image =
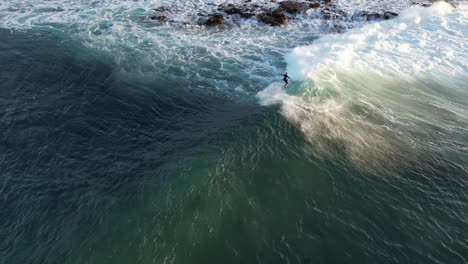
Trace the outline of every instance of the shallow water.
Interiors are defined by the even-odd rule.
[[[248,24],[218,30],[146,22],[147,10],[162,2],[68,1],[31,1],[0,3],[0,123],[2,128],[0,155],[0,263],[398,263],[464,263],[468,261],[467,243],[468,131],[467,50],[467,8],[462,4],[456,9],[442,3],[426,9],[416,7],[407,9],[395,20],[369,23],[349,22],[345,33],[338,34],[322,20],[312,17],[296,21],[284,29]],[[285,89],[279,80],[286,69],[294,81]],[[409,3],[399,1],[398,12]]]

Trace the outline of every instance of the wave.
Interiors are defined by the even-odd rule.
[[[381,170],[387,171],[416,166],[435,158],[426,156],[429,148],[433,154],[447,146],[460,146],[466,143],[463,136],[468,126],[468,105],[463,98],[468,98],[466,87],[468,80],[468,63],[465,59],[468,53],[467,5],[463,4],[456,8],[449,4],[441,2],[428,8],[411,7],[403,11],[398,19],[370,24],[347,32],[341,35],[327,35],[315,41],[313,45],[296,47],[287,57],[289,76],[298,81],[285,89],[278,83],[271,84],[257,95],[262,105],[280,104],[283,115],[299,127],[310,143],[310,154],[329,159],[345,160],[362,169],[374,172]],[[467,151],[460,147],[453,154],[461,154]]]

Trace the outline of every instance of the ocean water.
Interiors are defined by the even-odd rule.
[[[441,2],[426,8],[411,5],[411,1],[335,1],[346,12],[393,10],[401,15],[389,21],[328,21],[313,13],[302,16],[283,28],[270,28],[254,21],[227,20],[227,25],[216,29],[193,26],[194,14],[224,1],[135,1],[9,0],[0,2],[0,264],[19,263],[468,263],[468,5],[461,0],[454,6]],[[178,11],[172,17],[177,23],[150,22],[151,8],[168,4]],[[293,81],[285,88],[281,79],[287,70]]]

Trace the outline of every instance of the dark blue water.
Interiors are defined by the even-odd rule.
[[[278,106],[259,106],[254,97],[248,95],[242,100],[227,93],[216,92],[210,84],[200,89],[202,83],[173,75],[145,74],[122,67],[111,54],[90,48],[58,32],[45,30],[15,31],[0,30],[0,219],[0,263],[358,263],[468,263],[468,231],[468,178],[465,141],[458,140],[460,149],[417,156],[413,164],[402,163],[396,170],[363,170],[353,164],[345,154],[338,159],[328,159],[311,155],[314,143],[307,140],[298,128],[283,117]],[[338,154],[343,150],[343,142],[328,142]],[[406,157],[407,153],[393,153],[397,157]]]

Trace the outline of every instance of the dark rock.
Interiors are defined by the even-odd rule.
[[[367,18],[365,19],[369,21],[372,20],[377,20],[382,19],[382,15],[378,13],[370,13],[365,16]]]
[[[159,6],[161,7],[158,7],[154,9],[153,10],[157,12],[171,12],[171,11],[170,7],[163,6]]]
[[[378,13],[372,13],[364,11],[363,11],[354,15],[352,19],[357,18],[363,19],[369,21],[374,20],[378,20],[382,19],[382,15]]]
[[[315,9],[320,7],[320,4],[318,3],[312,3],[308,6],[311,8],[314,8]]]
[[[241,12],[240,15],[242,18],[250,18],[254,16],[255,14],[248,12]]]
[[[152,20],[156,20],[163,21],[167,19],[167,17],[163,15],[158,15],[160,16],[151,16],[150,19]]]
[[[322,10],[322,12],[321,13],[324,19],[334,19],[336,17],[335,13],[329,10]]]
[[[344,26],[341,25],[333,25],[333,31],[335,31],[337,33],[343,33],[347,30],[346,29]]]
[[[383,16],[385,20],[391,19],[399,15],[397,13],[386,11],[388,12],[384,12]]]
[[[321,12],[323,18],[326,19],[341,19],[345,17],[346,17],[346,13],[343,11],[339,9],[324,8]]]
[[[226,11],[224,12],[231,15],[234,14],[239,14],[243,11],[239,8],[235,7],[232,7],[223,11]]]
[[[238,14],[240,17],[245,18],[250,18],[254,16],[256,14],[254,14],[252,9],[249,9],[247,5],[241,7],[237,7],[232,4],[229,4],[227,8],[223,9],[226,14],[233,15]]]
[[[263,22],[272,26],[279,26],[287,24],[288,20],[284,12],[281,8],[279,8],[272,11],[266,12],[259,15],[259,20]]]
[[[387,20],[395,17],[399,15],[398,14],[393,12],[384,12],[383,14],[379,13],[372,13],[364,11],[363,11],[353,15],[353,19],[354,19],[358,18],[368,20],[366,21],[379,20],[385,19]]]
[[[288,1],[283,1],[279,3],[281,9],[282,9],[288,13],[293,14],[297,14],[305,11],[309,9],[310,8],[310,4],[305,2],[301,2],[286,0]]]
[[[213,26],[220,25],[224,24],[224,17],[220,14],[210,14],[209,17],[204,23],[206,26]]]

